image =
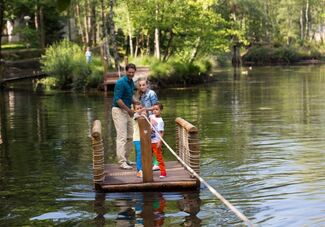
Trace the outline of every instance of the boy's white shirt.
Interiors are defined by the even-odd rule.
[[[151,138],[151,143],[158,143],[160,141],[160,137],[157,134],[162,131],[164,131],[164,123],[162,118],[160,117],[156,117],[154,114],[149,116],[150,119],[155,119],[153,120],[157,123],[156,124],[152,126],[157,130],[152,129]]]
[[[134,117],[133,122],[133,141],[140,141],[140,134],[139,125],[136,119]]]

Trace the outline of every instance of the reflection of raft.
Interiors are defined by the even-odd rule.
[[[169,191],[192,190],[198,188],[199,182],[196,178],[192,177],[190,173],[177,161],[166,161],[167,177],[162,179],[159,178],[159,171],[155,172],[152,171],[152,156],[150,140],[150,126],[144,118],[138,119],[141,137],[143,172],[143,178],[137,178],[135,168],[132,170],[121,170],[117,164],[104,164],[104,150],[101,133],[101,123],[97,119],[94,123],[92,133],[93,159],[93,178],[95,189],[99,191],[109,191],[113,192],[122,191],[158,191]],[[198,132],[197,128],[180,118],[176,118],[177,131],[176,135],[178,156],[179,155],[184,162],[198,173],[199,169],[200,156],[197,136]]]

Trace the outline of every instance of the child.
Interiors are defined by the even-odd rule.
[[[152,108],[154,104],[158,102],[158,98],[155,92],[149,88],[149,82],[146,77],[142,77],[137,80],[137,97],[140,101],[141,103],[148,113],[149,117],[152,115]],[[152,168],[154,171],[159,170],[158,162],[154,156],[153,159],[153,168]]]
[[[141,148],[140,135],[138,122],[137,122],[136,118],[140,116],[141,113],[144,109],[140,102],[137,102],[133,104],[134,111],[139,114],[135,114],[133,120],[133,131],[134,129],[133,136],[133,143],[135,148],[136,154],[136,163],[137,173],[137,177],[142,177],[142,163]]]
[[[138,79],[137,84],[138,91],[137,92],[138,97],[141,103],[146,109],[147,110],[149,115],[153,114],[152,113],[152,108],[154,104],[158,102],[158,98],[155,92],[149,88],[149,81],[144,77]]]
[[[91,63],[92,59],[92,54],[89,47],[87,47],[86,50],[85,55],[86,59],[86,63],[89,63],[87,64]]]
[[[153,153],[157,160],[159,164],[160,172],[160,178],[163,178],[167,176],[164,162],[162,154],[162,143],[161,138],[163,137],[164,131],[164,124],[163,120],[161,116],[161,111],[163,110],[163,106],[161,103],[157,103],[153,105],[152,110],[153,114],[149,116],[151,122],[154,122],[152,131],[151,136],[151,141]]]

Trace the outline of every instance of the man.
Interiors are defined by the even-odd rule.
[[[125,169],[132,169],[131,163],[128,159],[130,152],[131,154],[133,143],[133,126],[132,119],[134,112],[131,108],[131,104],[134,103],[133,92],[134,94],[134,85],[133,78],[136,70],[136,66],[130,63],[126,67],[126,75],[121,78],[116,82],[114,90],[114,94],[112,112],[112,116],[117,134],[116,139],[116,151],[118,163],[120,164],[120,168]]]

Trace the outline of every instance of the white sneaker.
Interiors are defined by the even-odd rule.
[[[137,163],[127,160],[126,162],[129,166],[134,165]]]
[[[120,167],[122,169],[128,170],[133,168],[133,167],[129,165],[125,162],[121,164]]]
[[[160,170],[159,166],[155,165],[151,168],[153,169],[151,170],[156,171]]]

